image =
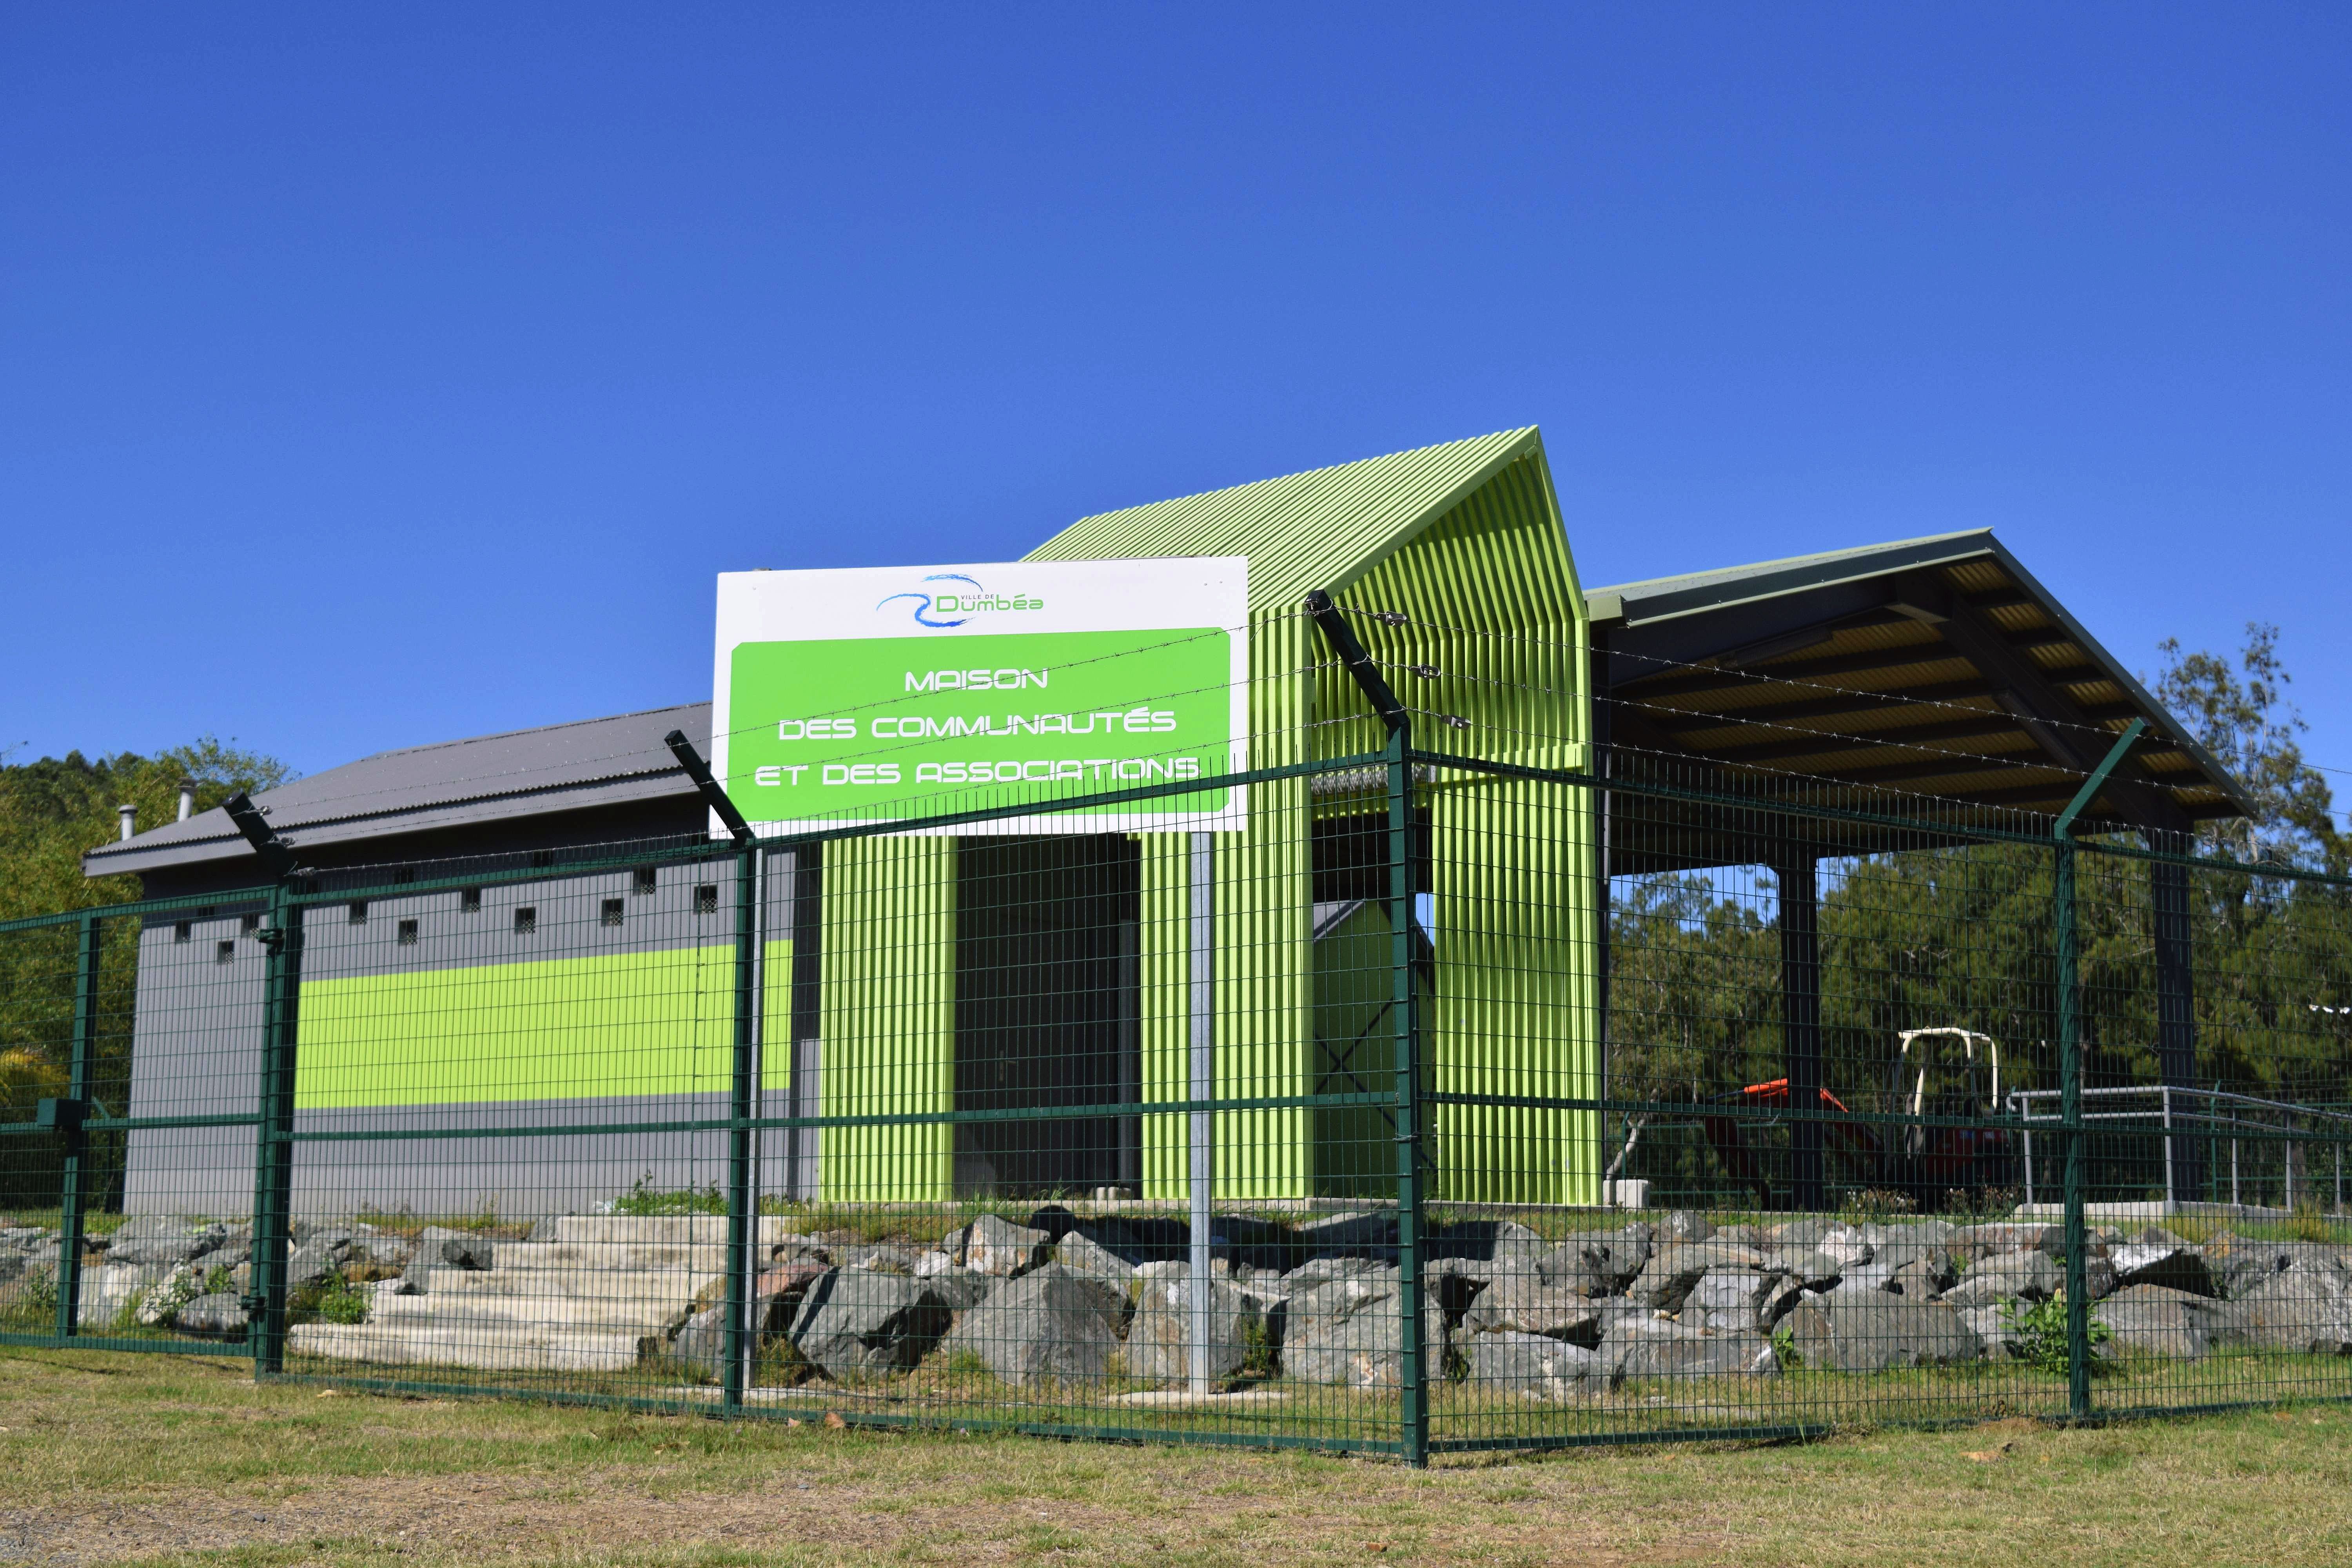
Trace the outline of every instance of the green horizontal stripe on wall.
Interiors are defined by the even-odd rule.
[[[305,1110],[457,1104],[597,1097],[723,1093],[729,1087],[731,1059],[734,947],[730,943],[307,982],[300,990],[296,1106]],[[767,947],[772,994],[780,994],[790,972],[791,942],[774,942]]]

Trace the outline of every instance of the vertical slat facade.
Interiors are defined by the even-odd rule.
[[[828,847],[823,917],[822,1113],[829,1117],[938,1112],[953,1109],[955,1079],[956,845],[951,837],[919,837],[850,839]],[[821,1193],[826,1202],[940,1201],[951,1192],[953,1134],[949,1123],[836,1128],[826,1132]]]

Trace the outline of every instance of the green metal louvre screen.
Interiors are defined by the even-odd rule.
[[[1042,794],[1010,786],[948,812],[760,842],[616,845],[553,856],[308,873],[247,894],[75,912],[1,926],[0,1326],[10,1341],[250,1355],[262,1374],[772,1416],[1429,1454],[1825,1430],[1847,1423],[2130,1413],[2352,1394],[2352,1246],[2340,1183],[2351,1119],[2352,883],[2285,866],[2236,867],[2195,846],[1841,786],[1730,779],[1621,750],[1601,772],[1584,728],[1580,614],[1564,595],[1475,607],[1444,583],[1444,551],[1516,528],[1508,469],[1496,491],[1317,612],[1271,605],[1254,615],[1255,689],[1246,832],[1194,837],[1150,816],[1183,784],[1088,792],[1101,832],[1017,832]]]

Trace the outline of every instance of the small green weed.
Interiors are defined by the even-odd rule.
[[[2064,1376],[2071,1366],[2065,1296],[2063,1289],[2048,1300],[2031,1306],[2016,1301],[2003,1309],[2004,1321],[2018,1336],[2018,1357],[2040,1371]],[[2112,1340],[2112,1331],[2092,1308],[2086,1331],[2092,1375],[2107,1375],[2119,1371],[2118,1363],[2100,1348]]]
[[[704,1215],[723,1215],[729,1211],[725,1195],[715,1183],[703,1189],[658,1189],[650,1185],[650,1173],[639,1176],[627,1193],[613,1200],[612,1214],[637,1217]]]

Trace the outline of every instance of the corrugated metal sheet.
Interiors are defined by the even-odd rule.
[[[1503,466],[1541,447],[1538,431],[1530,426],[1091,516],[1070,525],[1029,553],[1031,560],[1071,560],[1245,554],[1250,560],[1252,609],[1294,608],[1309,590],[1346,588]]]
[[[1538,433],[1528,428],[1081,520],[1032,553],[1039,560],[1243,553],[1251,563],[1254,767],[1377,750],[1381,729],[1297,608],[1308,590],[1328,588],[1351,608],[1400,610],[1417,624],[1392,631],[1357,617],[1377,658],[1444,671],[1406,700],[1470,720],[1468,732],[1423,723],[1423,742],[1538,765],[1581,766],[1589,739],[1585,616]],[[1432,1085],[1456,1092],[1591,1095],[1598,1084],[1591,802],[1582,794],[1480,780],[1444,782],[1428,793],[1435,851],[1439,983],[1424,1027]],[[1316,982],[1309,928],[1312,801],[1305,780],[1253,788],[1248,832],[1220,840],[1218,879],[1218,1093],[1239,1098],[1313,1092]],[[1598,1121],[1591,1113],[1442,1108],[1429,1121],[1442,1196],[1457,1201],[1591,1202],[1596,1194]],[[1351,1194],[1360,1184],[1361,1151],[1317,1145],[1312,1118],[1298,1110],[1220,1115],[1218,1197],[1230,1201]],[[1145,837],[1144,1024],[1147,1092],[1155,1100],[1182,1098],[1181,838]],[[1147,1121],[1146,1196],[1169,1200],[1184,1193],[1181,1121]]]
[[[695,795],[661,738],[672,729],[680,729],[708,754],[711,704],[701,702],[383,752],[262,793],[255,801],[298,849],[520,817]],[[87,875],[137,873],[251,856],[251,850],[221,809],[215,808],[91,851],[83,858]]]
[[[832,844],[825,852],[823,921],[822,1113],[830,1117],[938,1112],[953,1109],[955,1086],[956,841],[943,837],[855,838]],[[824,1133],[820,1192],[827,1202],[937,1201],[950,1195],[952,1183],[952,1128],[945,1123],[831,1129]]]

